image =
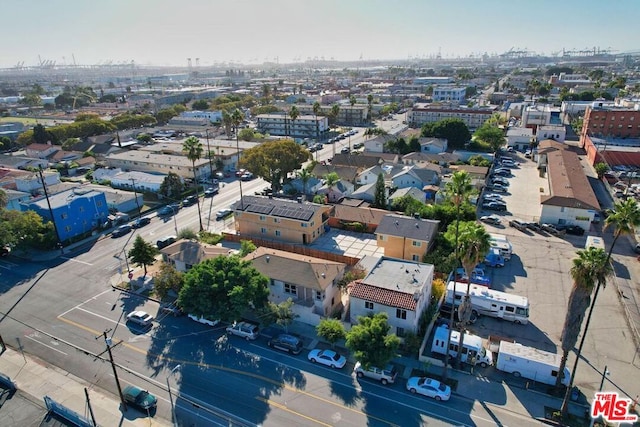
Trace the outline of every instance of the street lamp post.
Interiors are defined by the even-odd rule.
[[[141,214],[141,210],[139,202],[137,197],[137,193],[135,185],[135,178],[130,178],[134,192],[134,195],[137,207],[138,212],[138,216],[139,218]]]
[[[181,367],[180,363],[173,368],[167,376],[166,380],[167,384],[170,401],[171,409],[171,419],[174,426],[177,426],[177,421],[175,415],[175,408],[174,404],[169,380],[170,378],[174,373],[176,371],[181,368]]]
[[[175,233],[177,237],[178,234],[178,230],[176,217],[177,213],[175,207],[170,204],[169,206],[172,210],[174,223]]]
[[[600,393],[602,391],[605,379],[606,376],[610,374],[610,373],[608,370],[606,364],[602,374],[601,382],[598,390]],[[595,418],[591,417],[590,426],[591,427],[593,427],[595,422]]]

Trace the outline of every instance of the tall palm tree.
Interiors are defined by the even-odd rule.
[[[470,299],[470,292],[472,273],[475,267],[480,261],[484,259],[490,248],[490,236],[482,225],[474,223],[465,223],[463,228],[460,232],[459,239],[459,244],[461,255],[461,263],[468,278],[466,294],[458,308],[458,316],[461,327],[460,336],[459,349],[463,349],[465,326],[470,322],[472,311]],[[462,351],[458,351],[456,359],[458,364],[460,363]]]
[[[337,119],[339,114],[340,108],[338,104],[334,104],[331,108],[330,113],[330,117],[332,118],[333,126],[335,126],[337,122]],[[334,158],[335,156],[335,146],[338,144],[332,144],[332,154]]]
[[[316,142],[320,142],[319,131],[318,115],[321,111],[321,107],[320,103],[316,101],[313,105],[313,112],[315,116],[316,130]],[[316,157],[317,159],[317,155],[316,153]]]
[[[593,290],[600,275],[606,276],[611,270],[611,266],[607,262],[607,257],[605,251],[599,248],[588,248],[590,249],[578,251],[578,257],[574,259],[570,273],[574,283],[569,299],[567,312],[561,337],[562,342],[561,347],[563,351],[556,381],[556,386],[561,386],[563,375],[569,353],[574,348],[581,330],[582,322],[586,311],[589,306]]]
[[[372,110],[373,96],[374,95],[370,94],[368,96],[367,94],[368,110],[368,120],[371,121],[372,117]]]
[[[445,189],[445,193],[450,201],[455,205],[456,209],[455,245],[455,251],[456,265],[454,269],[454,273],[460,262],[459,255],[460,252],[458,247],[459,235],[460,209],[463,203],[465,203],[474,190],[471,181],[470,175],[465,171],[458,171],[453,174],[451,181],[446,184]],[[454,325],[455,301],[455,297],[452,302],[450,325]],[[451,340],[452,327],[450,327],[447,340],[447,344],[445,348],[449,348]],[[443,379],[446,379],[448,374],[448,363],[444,363]],[[455,296],[456,288],[455,290],[455,279],[454,284],[453,295]]]
[[[603,229],[614,228],[614,238],[607,254],[606,261],[606,265],[610,266],[611,255],[618,240],[621,235],[634,235],[637,227],[640,226],[640,208],[635,199],[629,199],[615,204],[613,209],[608,210]],[[562,408],[563,415],[568,414],[568,404],[578,362],[580,359],[581,353],[590,323],[591,318],[599,292],[601,287],[606,287],[606,275],[600,275],[597,280],[595,292],[590,306],[581,340],[577,352],[570,379],[570,383],[566,390]]]
[[[225,110],[223,110],[222,113],[222,123],[225,129],[225,132],[227,136],[227,138],[230,136],[233,124],[233,122],[230,114]]]
[[[198,197],[198,190],[199,186],[197,177],[196,170],[195,162],[201,158],[203,154],[203,146],[201,142],[196,137],[192,136],[184,140],[182,151],[191,162],[192,160],[192,166],[194,177],[194,182],[196,189],[196,197]],[[200,231],[203,231],[203,227],[201,214],[200,207],[199,198],[197,202],[199,221]]]
[[[293,129],[295,120],[299,117],[300,113],[297,107],[295,106],[296,105],[292,106],[289,112],[289,115],[291,119],[291,125],[289,134],[290,133],[291,135]]]
[[[238,129],[244,118],[243,114],[240,110],[236,108],[231,115],[231,121],[235,129],[237,157],[237,163],[239,168],[240,162],[240,155]],[[242,181],[240,178],[239,183],[240,193],[241,209],[243,209]]]

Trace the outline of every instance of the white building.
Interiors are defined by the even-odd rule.
[[[278,136],[286,136],[294,138],[314,138],[318,135],[322,136],[329,130],[327,117],[311,115],[301,115],[294,120],[287,114],[261,114],[256,117],[257,123],[256,129],[263,134],[267,134]]]
[[[194,175],[192,163],[186,156],[158,154],[134,150],[124,152],[109,154],[105,159],[106,163],[109,167],[122,169],[124,171],[133,171],[146,172],[166,175],[172,172],[183,178],[188,178],[193,179]],[[210,174],[209,160],[204,158],[195,161],[196,175],[196,179],[207,178]]]
[[[161,185],[167,175],[162,175],[146,173],[144,172],[131,171],[129,172],[121,172],[114,175],[110,178],[110,180],[112,187],[117,188],[129,189],[141,193],[149,192],[154,193],[158,193]]]
[[[544,140],[550,139],[554,140],[558,142],[564,142],[566,137],[566,130],[565,126],[561,125],[546,125],[542,126],[539,126],[536,133],[536,140],[538,143]]]
[[[521,127],[511,127],[506,131],[507,146],[511,147],[515,150],[522,151],[526,150],[530,145],[532,141],[533,135],[533,129],[529,128]]]
[[[366,277],[353,285],[350,294],[350,322],[355,325],[358,317],[383,312],[387,314],[391,332],[401,338],[405,336],[406,332],[417,332],[421,313],[429,306],[434,269],[432,265],[394,258],[365,256],[359,263],[369,272]]]
[[[439,85],[433,87],[433,92],[432,97],[433,101],[437,101],[456,102],[462,105],[465,101],[466,95],[466,88],[458,86],[450,85]]]
[[[222,111],[205,111],[195,110],[193,111],[185,111],[180,114],[180,117],[187,118],[206,119],[213,123],[222,121]]]

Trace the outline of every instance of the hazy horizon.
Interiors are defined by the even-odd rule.
[[[444,4],[430,0],[326,0],[319,2],[300,0],[194,0],[184,3],[168,0],[100,1],[66,0],[61,2],[5,0],[3,4],[4,28],[8,38],[0,58],[0,67],[12,67],[22,62],[25,66],[38,65],[40,61],[55,61],[57,65],[120,63],[134,62],[139,65],[186,66],[188,58],[204,67],[224,63],[260,64],[264,62],[292,63],[315,59],[344,61],[365,60],[398,60],[410,58],[453,58],[499,54],[515,49],[553,56],[562,54],[562,49],[573,50],[614,49],[614,53],[638,50],[637,39],[629,36],[635,29],[640,12],[640,2],[629,0],[607,2],[567,0],[559,2],[544,0],[529,2],[522,0],[452,0]]]

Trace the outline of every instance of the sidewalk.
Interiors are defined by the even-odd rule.
[[[48,396],[56,402],[89,419],[91,419],[87,408],[84,388],[88,389],[91,405],[97,424],[102,427],[117,426],[143,426],[150,427],[171,426],[170,421],[159,418],[148,418],[142,413],[131,407],[125,414],[121,410],[121,403],[117,397],[97,388],[67,372],[63,371],[27,354],[23,355],[8,347],[0,357],[0,371],[11,378],[17,384],[18,390],[15,396],[6,402],[0,409],[3,419],[7,420],[14,417],[5,417],[12,409],[13,401],[18,396],[23,396],[31,402],[41,407],[44,413],[47,412],[43,397]],[[20,407],[15,410],[20,411]]]

